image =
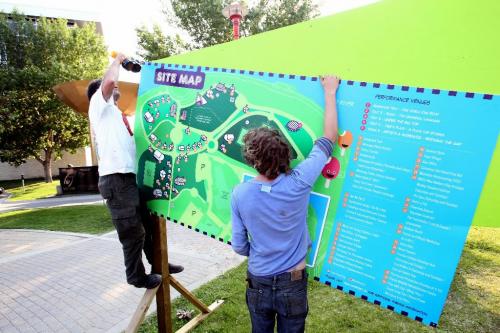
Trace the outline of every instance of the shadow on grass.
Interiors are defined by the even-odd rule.
[[[461,332],[465,333],[474,332],[500,332],[500,297],[498,290],[500,283],[500,261],[497,250],[491,251],[475,248],[471,249],[470,246],[474,242],[468,242],[468,246],[465,247],[451,287],[441,319],[441,326],[451,332]]]
[[[8,201],[15,201],[32,200],[45,198],[54,196],[57,192],[56,188],[60,181],[55,181],[51,183],[47,183],[42,180],[38,179],[30,179],[25,181],[25,185],[23,188],[20,180],[4,181],[0,182],[0,187],[2,187],[11,195],[8,199]]]
[[[97,234],[113,230],[111,218],[107,209],[104,205],[83,205],[79,206],[74,206],[51,208],[23,210],[4,213],[0,214],[0,229],[32,229],[58,231]]]

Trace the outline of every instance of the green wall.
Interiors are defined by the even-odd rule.
[[[254,70],[307,75],[334,73],[351,80],[386,83],[453,90],[500,94],[500,0],[385,0],[368,6],[227,43],[164,59],[159,62]],[[500,215],[496,209],[500,196],[500,155],[498,142],[474,221],[475,225],[500,226]]]

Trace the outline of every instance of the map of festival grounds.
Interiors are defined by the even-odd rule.
[[[254,178],[256,171],[245,163],[242,153],[244,135],[252,129],[264,126],[279,130],[292,148],[292,167],[306,157],[322,130],[323,107],[303,94],[314,84],[317,88],[320,83],[296,79],[234,74],[207,70],[203,87],[199,89],[152,84],[146,90],[144,76],[152,75],[155,65],[143,69],[143,79],[138,104],[140,115],[136,117],[136,128],[138,159],[138,183],[143,196],[147,198],[149,208],[155,213],[224,242],[231,243],[231,218],[230,199],[232,190],[238,183]],[[334,214],[335,206],[331,198],[340,196],[340,185],[345,175],[340,165],[348,161],[349,154],[338,145],[334,158],[339,164],[331,176],[321,177],[312,192],[308,213],[308,225],[313,244],[308,256],[308,267],[313,267],[318,257],[324,256],[326,251],[319,248],[320,240],[326,228],[327,214]]]

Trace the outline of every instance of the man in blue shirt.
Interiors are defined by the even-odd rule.
[[[236,186],[232,195],[232,247],[236,253],[249,257],[247,278],[248,286],[246,294],[247,304],[250,314],[253,332],[273,332],[276,320],[278,332],[303,332],[308,311],[307,298],[307,281],[305,271],[305,259],[307,251],[311,244],[306,223],[307,208],[312,187],[331,155],[337,135],[337,124],[336,95],[339,79],[333,76],[321,78],[325,96],[324,132],[322,137],[316,141],[308,157],[295,168],[290,170],[290,148],[278,131],[265,128],[254,129],[244,136],[245,145],[244,152],[245,160],[258,171],[259,175],[254,179]]]

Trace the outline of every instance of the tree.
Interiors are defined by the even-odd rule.
[[[153,24],[153,30],[151,33],[144,25],[136,29],[138,40],[139,49],[138,56],[145,60],[150,61],[168,57],[172,55],[178,54],[191,48],[190,45],[182,40],[178,33],[174,36],[165,36],[158,24]]]
[[[162,42],[164,53],[156,52],[160,47],[157,43],[164,37],[160,30],[149,33],[157,38],[141,39],[138,28],[139,43],[143,51],[142,55],[151,59],[158,59],[180,53],[179,49],[175,49],[176,45],[183,45],[180,50],[204,47],[226,42],[232,39],[232,23],[222,15],[223,8],[234,0],[172,0],[168,2],[164,1],[164,13],[169,23],[183,29],[191,36],[193,43],[189,44],[179,38],[168,40],[174,44]],[[317,6],[313,5],[311,0],[260,0],[255,5],[249,8],[248,14],[242,22],[239,30],[242,36],[247,36],[283,27],[310,19],[317,16]]]
[[[317,6],[313,4],[311,0],[277,0],[273,1],[265,0],[260,0],[256,6],[250,9],[248,14],[243,23],[243,29],[246,35],[251,35],[280,28],[312,19],[318,15]]]
[[[22,164],[29,158],[34,158],[43,165],[46,182],[52,182],[51,165],[52,161],[62,156],[63,151],[73,152],[88,144],[88,122],[86,118],[76,113],[61,103],[52,90],[53,86],[67,81],[100,77],[107,63],[106,49],[102,37],[96,33],[95,24],[87,24],[82,27],[69,27],[66,20],[41,18],[34,23],[23,15],[16,12],[11,14],[0,13],[0,161],[16,165]]]

